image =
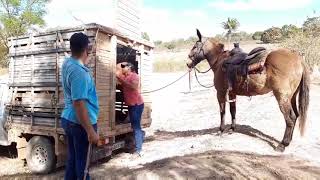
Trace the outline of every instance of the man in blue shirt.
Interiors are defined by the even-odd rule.
[[[94,82],[89,69],[83,65],[88,64],[88,47],[89,41],[87,36],[82,33],[74,33],[70,39],[71,57],[66,58],[62,66],[62,83],[64,94],[64,99],[65,107],[61,116],[61,123],[66,135],[68,143],[68,158],[66,166],[65,179],[68,180],[72,180],[83,179],[86,163],[86,159],[89,143],[97,144],[99,137],[97,133],[97,121],[99,109],[98,99]],[[86,179],[91,179],[88,175]]]

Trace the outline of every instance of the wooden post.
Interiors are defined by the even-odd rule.
[[[55,110],[55,131],[57,131],[59,118],[57,117],[59,116],[58,111],[58,103],[57,103],[59,100],[59,51],[58,53],[59,47],[58,48],[59,38],[59,32],[57,32],[56,45],[55,43],[56,53],[56,65],[55,63],[56,69],[56,86],[54,102]]]
[[[110,71],[111,83],[110,100],[110,123],[111,131],[115,129],[115,106],[116,96],[115,98],[116,90],[116,79],[115,74],[116,70],[117,52],[117,37],[114,35],[113,35],[110,42],[111,44],[111,51],[112,57],[110,65],[111,66]]]

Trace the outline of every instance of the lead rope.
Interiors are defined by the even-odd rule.
[[[190,93],[192,89],[191,88],[191,77],[192,79],[191,75],[191,71],[189,71],[189,91]]]
[[[91,154],[92,146],[91,142],[88,147],[87,155],[86,160],[86,167],[85,165],[83,180],[86,180],[87,177],[89,172],[89,167]]]
[[[159,91],[164,89],[174,84],[180,80],[190,72],[188,71],[176,80],[160,88],[154,90],[142,92],[139,94],[147,94]]]

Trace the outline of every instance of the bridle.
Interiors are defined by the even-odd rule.
[[[196,58],[199,57],[204,57],[202,58],[207,59],[206,54],[205,56],[204,50],[203,48],[208,39],[207,39],[203,42],[199,41],[196,43],[201,43],[201,45],[199,46],[197,46],[197,54],[194,55],[194,58],[190,59],[192,60],[192,68],[196,68],[194,67],[204,59],[201,58]]]
[[[192,60],[192,67],[190,67],[195,69],[194,74],[195,72],[195,77],[199,85],[205,88],[210,88],[214,87],[214,84],[210,86],[208,86],[201,84],[198,78],[197,73],[197,72],[200,73],[204,74],[208,72],[212,69],[211,65],[210,68],[206,71],[201,72],[201,71],[195,66],[199,63],[204,59],[208,59],[207,56],[206,54],[205,56],[204,50],[203,48],[208,39],[207,39],[203,42],[199,41],[196,43],[201,43],[201,45],[199,46],[197,46],[197,52],[194,56]],[[189,83],[190,85],[190,82]]]

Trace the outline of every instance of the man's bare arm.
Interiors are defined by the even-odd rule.
[[[118,77],[118,79],[121,83],[121,84],[133,89],[135,89],[135,90],[139,88],[139,80],[138,79],[136,80],[130,81],[130,82],[125,80],[124,78],[120,77]]]

